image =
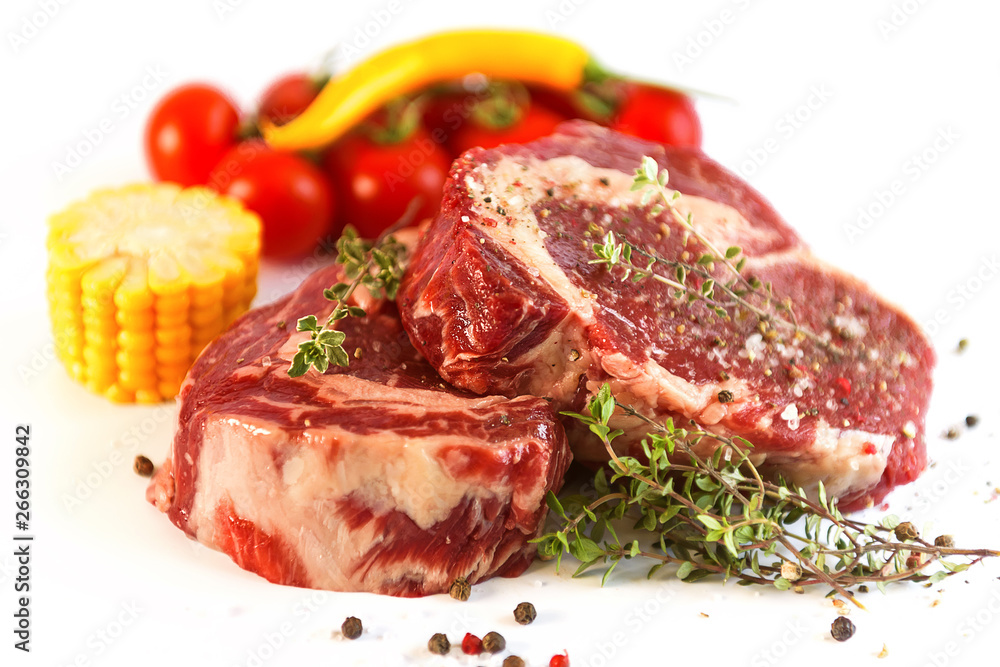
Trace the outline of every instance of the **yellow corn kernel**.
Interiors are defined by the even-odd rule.
[[[157,345],[163,348],[175,347],[181,345],[187,346],[190,340],[192,333],[191,327],[186,323],[177,327],[171,328],[164,328],[158,327],[154,333]]]
[[[150,354],[136,353],[129,352],[125,350],[119,350],[116,354],[115,358],[117,367],[122,370],[127,370],[131,372],[136,372],[155,373],[155,370],[158,357]]]
[[[186,343],[185,345],[177,347],[157,347],[154,351],[154,358],[157,363],[169,366],[177,366],[186,365],[191,360],[192,354],[192,346]]]
[[[179,391],[182,381],[181,379],[171,379],[169,380],[162,380],[157,384],[158,393],[164,397],[171,397],[176,395]]]
[[[247,309],[256,290],[260,239],[260,220],[236,202],[205,188],[182,189],[173,184],[137,185],[99,191],[50,218],[46,244],[49,257],[46,294],[55,337],[55,352],[72,376],[93,391],[117,402],[158,402],[175,396],[191,363],[203,346],[215,338],[231,320]]]
[[[142,404],[154,404],[163,401],[165,397],[158,389],[140,389],[135,392],[135,402]],[[175,395],[169,393],[168,397]]]

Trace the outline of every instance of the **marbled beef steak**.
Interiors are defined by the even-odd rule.
[[[756,463],[810,490],[821,480],[848,510],[880,501],[892,487],[914,480],[925,466],[924,413],[930,394],[934,351],[913,321],[858,280],[818,260],[757,192],[699,151],[659,146],[581,122],[565,123],[557,134],[530,144],[467,152],[453,166],[440,212],[416,252],[398,300],[410,339],[448,382],[476,393],[551,397],[556,410],[578,409],[606,381],[620,400],[657,419],[691,420],[720,434],[738,434],[754,443]],[[669,259],[694,263],[705,248],[665,211],[655,217],[630,188],[643,155],[650,155],[669,172],[669,186],[683,193],[677,208],[718,248],[740,245],[748,259],[744,274],[772,284],[775,297],[790,300],[797,321],[843,351],[839,355],[787,329],[767,325],[742,307],[728,307],[726,319],[715,315],[700,300],[690,305],[653,280],[621,282],[621,270],[592,264],[592,244],[610,230]],[[607,458],[598,440],[570,434],[576,458],[597,463]],[[627,430],[620,449],[636,455],[638,435],[647,431],[636,419],[618,415],[614,424]],[[721,281],[729,278],[719,264],[712,269]]]
[[[414,596],[444,592],[456,577],[465,576],[472,583],[497,575],[514,576],[526,569],[537,549],[527,541],[536,536],[547,509],[543,498],[548,490],[558,490],[571,457],[562,426],[544,399],[478,396],[449,387],[410,345],[393,303],[361,298],[369,316],[340,321],[352,359],[349,369],[332,366],[325,375],[313,369],[300,379],[287,376],[290,361],[305,334],[295,332],[296,319],[307,314],[328,315],[331,306],[321,292],[339,280],[339,266],[313,273],[292,295],[245,315],[201,354],[182,388],[179,424],[170,457],[150,486],[147,497],[188,535],[227,554],[239,565],[274,582],[296,586]]]

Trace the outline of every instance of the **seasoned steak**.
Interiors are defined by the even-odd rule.
[[[544,399],[479,396],[450,388],[410,345],[393,303],[359,297],[368,316],[339,321],[351,359],[349,368],[332,367],[323,375],[314,369],[296,379],[286,374],[303,334],[295,332],[296,319],[307,314],[329,315],[331,304],[321,293],[341,278],[339,266],[318,270],[287,298],[246,314],[200,355],[182,388],[179,422],[170,457],[149,487],[148,498],[191,537],[230,556],[240,566],[276,583],[305,587],[411,596],[445,592],[456,577],[465,576],[472,584],[496,575],[517,576],[530,564],[537,549],[528,541],[537,536],[546,511],[545,492],[559,488],[571,457],[563,428]]]
[[[717,433],[741,436],[753,442],[756,463],[809,490],[822,481],[847,510],[879,502],[892,487],[914,480],[925,466],[924,414],[931,390],[932,348],[912,320],[857,279],[819,261],[757,191],[697,150],[665,147],[574,121],[552,136],[529,144],[469,151],[453,165],[440,212],[419,245],[399,297],[404,324],[414,344],[448,382],[476,393],[549,396],[557,410],[578,409],[605,381],[610,384],[618,399],[654,419],[690,420]],[[760,318],[741,305],[728,305],[722,318],[703,303],[674,297],[673,288],[653,280],[623,281],[623,269],[593,264],[592,245],[610,231],[669,260],[694,264],[707,249],[666,211],[655,215],[632,187],[634,171],[647,154],[669,171],[669,186],[683,194],[675,205],[716,248],[741,247],[748,260],[742,274],[771,284],[776,301],[787,300],[798,323],[818,336],[816,341]],[[647,429],[638,419],[618,414],[613,423],[627,432],[617,443],[622,452],[639,454],[638,441]],[[608,457],[596,438],[570,433],[576,458],[597,464]],[[707,269],[721,283],[734,277],[719,262]],[[691,275],[687,283],[699,288],[703,279]],[[660,270],[673,278],[673,267]]]

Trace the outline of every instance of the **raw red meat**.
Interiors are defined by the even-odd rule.
[[[352,359],[348,369],[332,366],[325,375],[312,370],[300,379],[287,376],[290,359],[306,335],[294,332],[297,319],[308,314],[327,315],[331,309],[321,292],[341,278],[339,266],[314,272],[291,296],[247,314],[200,355],[182,389],[179,425],[170,457],[149,488],[146,496],[188,535],[229,555],[237,564],[274,582],[296,586],[414,596],[445,592],[456,577],[465,576],[471,584],[496,575],[516,576],[528,566],[537,551],[528,541],[537,535],[546,512],[545,493],[559,488],[571,457],[564,432],[548,404],[540,398],[480,397],[448,387],[410,345],[393,304],[359,296],[369,315],[340,321]]]
[[[879,502],[892,487],[914,480],[926,464],[923,421],[931,390],[932,348],[914,322],[855,278],[817,260],[759,193],[696,149],[670,148],[621,135],[584,122],[564,124],[556,135],[530,144],[469,151],[454,163],[440,212],[420,244],[398,299],[411,340],[448,382],[477,393],[549,396],[556,410],[578,409],[607,381],[619,400],[656,419],[693,420],[716,433],[741,435],[755,444],[754,459],[760,466],[812,491],[821,480],[846,510]],[[669,171],[669,186],[684,194],[675,204],[716,247],[741,246],[748,259],[744,274],[772,284],[775,297],[789,299],[798,322],[844,351],[839,355],[792,332],[763,322],[744,308],[728,307],[726,319],[713,314],[700,300],[690,305],[674,297],[670,288],[656,281],[622,282],[622,270],[592,264],[592,245],[609,230],[668,259],[695,262],[706,249],[665,211],[655,217],[631,188],[634,172],[646,154]],[[618,414],[613,423],[627,432],[618,444],[623,452],[638,454],[638,438],[648,429],[637,419]],[[570,432],[576,458],[596,464],[608,458],[599,440]],[[719,263],[710,270],[722,282],[732,277]]]

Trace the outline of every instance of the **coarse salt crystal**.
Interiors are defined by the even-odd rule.
[[[780,415],[781,418],[786,421],[789,429],[793,431],[799,427],[799,414],[795,403],[790,403],[783,411]]]

